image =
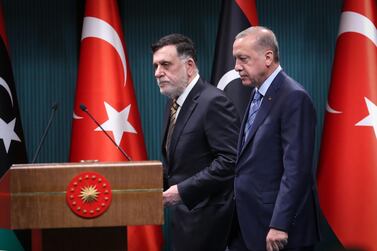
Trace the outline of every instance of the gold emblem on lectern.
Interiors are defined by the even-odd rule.
[[[80,196],[81,198],[85,203],[89,203],[97,200],[98,196],[100,193],[95,186],[91,185],[93,186],[87,186],[82,188],[81,191]]]
[[[112,197],[112,193],[111,189],[110,184],[103,176],[98,173],[94,172],[85,172],[79,174],[73,178],[67,188],[66,197],[66,202],[73,212],[81,217],[86,218],[91,218],[98,217],[106,211],[110,205]]]

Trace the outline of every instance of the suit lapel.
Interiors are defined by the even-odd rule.
[[[170,109],[172,105],[173,100],[171,99],[169,99],[166,105],[165,110],[163,124],[162,132],[163,138],[162,144],[161,146],[162,152],[166,160],[166,149],[165,147],[166,143],[166,139],[169,125],[170,115]]]
[[[177,144],[185,126],[187,122],[196,108],[197,106],[197,100],[199,97],[204,87],[204,85],[200,78],[193,88],[190,92],[183,104],[177,118],[170,145],[169,154],[169,156],[174,156],[174,152]]]
[[[280,80],[283,75],[283,71],[281,71],[275,78],[268,89],[265,96],[264,96],[259,110],[256,116],[254,121],[250,132],[246,141],[242,147],[240,154],[240,156],[243,152],[245,148],[252,140],[255,135],[256,132],[268,114],[270,112],[271,108],[275,102],[278,94],[277,90],[279,89],[281,82]],[[245,115],[242,128],[243,127],[244,128],[247,118]]]
[[[243,143],[243,139],[245,127],[246,121],[247,121],[249,112],[250,106],[252,99],[251,97],[253,97],[255,92],[255,87],[251,93],[251,96],[249,98],[249,103],[248,103],[246,111],[245,111],[243,119],[241,124],[240,133],[239,133],[237,149],[239,149],[243,148],[244,144]]]

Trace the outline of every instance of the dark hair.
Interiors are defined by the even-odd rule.
[[[175,45],[177,50],[178,56],[191,57],[195,62],[196,64],[197,60],[196,53],[194,46],[194,44],[191,39],[181,34],[175,33],[174,34],[170,34],[165,36],[161,38],[151,46],[152,52],[155,53],[155,52],[163,47],[170,45]]]

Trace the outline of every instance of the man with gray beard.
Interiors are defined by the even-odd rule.
[[[169,97],[164,118],[162,149],[164,172],[164,185],[163,202],[166,207],[170,207],[172,236],[172,251],[221,251],[225,250],[234,208],[233,191],[234,166],[236,158],[236,148],[240,122],[235,107],[227,97],[218,89],[202,80],[198,73],[195,50],[193,43],[189,38],[180,34],[171,34],[162,38],[152,46],[155,75],[161,93]]]

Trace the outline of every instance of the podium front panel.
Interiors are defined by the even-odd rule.
[[[157,161],[139,161],[141,162],[91,163],[76,163],[25,165],[12,165],[10,180],[11,206],[11,229],[33,229],[85,227],[102,227],[136,225],[163,225],[162,186],[162,164]],[[66,202],[66,190],[68,185],[73,178],[83,172],[95,172],[105,177],[111,185],[112,195],[112,201],[107,211],[98,217],[89,219],[80,217],[71,211]]]

